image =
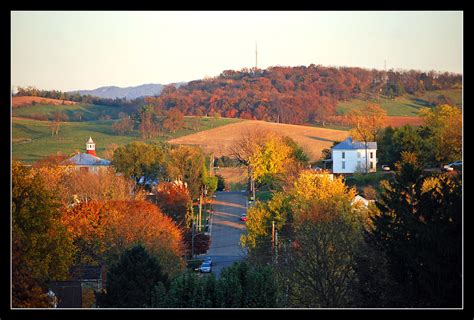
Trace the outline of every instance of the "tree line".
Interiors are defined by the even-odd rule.
[[[145,97],[129,100],[123,98],[109,99],[94,97],[88,95],[82,96],[78,93],[66,93],[55,90],[50,91],[37,89],[33,87],[19,88],[17,95],[29,95],[60,99],[65,99],[79,102],[121,107],[130,115],[145,105],[151,105],[157,115],[161,115],[175,109],[184,115],[205,116],[217,115],[232,118],[252,119],[294,124],[317,123],[324,125],[329,121],[337,121],[336,106],[338,102],[356,98],[368,101],[377,99],[382,95],[391,99],[404,94],[420,95],[427,91],[462,88],[462,75],[453,73],[443,72],[400,71],[392,70],[384,71],[350,67],[327,67],[312,64],[308,66],[289,67],[275,66],[263,70],[259,69],[225,70],[219,76],[190,82],[177,88],[173,85],[166,86],[158,97]],[[453,104],[446,96],[441,96],[433,103],[438,104]]]
[[[462,76],[458,74],[414,71],[383,71],[344,67],[326,67],[318,65],[295,67],[270,67],[264,70],[257,69],[227,70],[215,78],[192,81],[178,88],[171,86],[165,87],[159,97],[146,97],[145,102],[153,105],[157,112],[177,108],[186,115],[202,116],[217,113],[224,117],[261,120],[295,124],[318,122],[324,124],[333,119],[336,114],[336,104],[340,101],[344,101],[354,98],[366,100],[376,99],[381,95],[393,98],[407,93],[416,95],[428,91],[444,89],[461,88]]]

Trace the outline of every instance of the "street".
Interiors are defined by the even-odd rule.
[[[240,244],[240,237],[245,231],[245,223],[239,220],[242,213],[246,213],[246,202],[247,200],[246,193],[238,192],[217,192],[216,197],[213,202],[212,229],[211,238],[211,246],[207,253],[212,259],[214,264],[211,271],[218,277],[222,269],[231,265],[245,256],[245,251]]]

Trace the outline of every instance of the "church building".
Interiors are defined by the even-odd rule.
[[[95,147],[95,143],[90,136],[90,138],[86,143],[86,153],[78,153],[66,161],[75,166],[77,170],[95,172],[97,172],[102,169],[105,169],[111,166],[111,161],[97,157]]]

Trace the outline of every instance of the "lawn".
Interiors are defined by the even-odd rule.
[[[132,134],[124,136],[120,135],[115,135],[112,129],[112,125],[118,120],[102,120],[78,122],[65,122],[61,125],[58,137],[52,137],[47,121],[13,118],[12,121],[12,158],[27,163],[31,163],[50,155],[60,152],[64,155],[69,155],[76,151],[80,151],[84,152],[86,142],[91,136],[96,144],[96,152],[99,157],[103,157],[107,146],[113,143],[119,145],[124,145],[134,141],[142,141],[138,131],[134,131]],[[214,128],[239,121],[239,119],[232,119],[222,118],[220,119],[200,118],[197,131],[187,128],[183,128],[172,134],[167,133],[146,142],[163,141],[184,136],[193,133]],[[192,117],[185,117],[185,122],[188,127]]]
[[[88,121],[99,120],[99,117],[108,115],[111,118],[117,119],[120,112],[123,112],[123,108],[119,107],[106,106],[89,104],[82,104],[67,105],[39,104],[16,108],[12,110],[12,116],[15,117],[34,118],[38,116],[45,116],[52,120],[55,112],[60,111],[67,115],[69,120],[75,120],[75,116],[80,116],[82,121]]]
[[[458,89],[453,89],[449,90],[438,90],[425,92],[425,93],[418,97],[412,95],[406,94],[400,97],[394,99],[390,99],[382,96],[376,100],[367,101],[359,99],[353,99],[349,101],[341,102],[337,105],[336,110],[338,114],[344,114],[348,111],[355,108],[360,108],[366,105],[370,102],[378,104],[386,111],[388,116],[405,116],[410,117],[417,116],[421,108],[429,107],[429,101],[435,100],[437,96],[444,95],[454,103],[455,105],[460,107],[462,103],[462,90]]]

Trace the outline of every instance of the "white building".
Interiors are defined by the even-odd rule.
[[[367,147],[364,142],[354,141],[350,137],[332,148],[332,159],[333,173],[345,173],[366,172],[366,168],[368,168],[368,172],[376,172],[377,157],[376,159],[377,143],[375,142],[367,142]]]
[[[91,137],[86,143],[86,153],[79,153],[75,155],[69,159],[64,162],[67,164],[71,164],[75,166],[76,170],[85,171],[96,173],[111,166],[111,161],[104,159],[100,158],[96,156],[95,145]]]

